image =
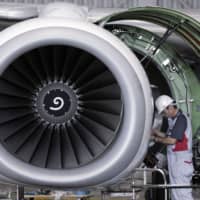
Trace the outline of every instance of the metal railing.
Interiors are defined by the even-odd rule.
[[[133,175],[124,181],[127,182],[129,186],[130,187],[125,189],[127,190],[120,189],[116,190],[117,189],[111,190],[102,191],[101,196],[101,200],[105,200],[110,199],[111,196],[118,197],[130,197],[131,199],[132,200],[136,200],[137,198],[137,194],[142,191],[147,191],[151,189],[163,189],[164,194],[162,194],[164,198],[163,200],[168,200],[170,196],[169,190],[171,189],[196,188],[200,188],[200,185],[196,185],[176,184],[172,184],[168,183],[167,178],[167,172],[165,169],[155,168],[149,168],[144,167],[140,168],[136,168],[134,171]],[[157,173],[161,175],[163,183],[153,183],[152,180],[152,173]],[[139,180],[136,176],[136,174],[141,172],[141,174],[139,174]],[[151,180],[149,179],[150,175],[149,173],[151,173]],[[121,183],[125,182],[121,179]]]
[[[167,188],[168,184],[167,183],[167,179],[165,171],[163,169],[155,168],[137,168],[136,167],[135,172],[143,172],[143,184],[137,184],[134,180],[134,178],[132,183],[133,193],[135,193],[135,191],[133,191],[137,188],[146,189],[151,189],[155,188],[157,189],[159,188],[164,189],[164,200],[168,200],[168,192]],[[160,174],[161,174],[161,175],[163,179],[163,184],[148,184],[147,179],[147,172],[152,172],[150,173],[156,172]],[[137,198],[133,199],[135,198],[132,199],[134,200]]]
[[[137,172],[143,172],[143,184],[138,184],[133,180],[132,184],[133,190],[134,193],[134,189],[138,188],[143,189],[164,189],[164,200],[168,200],[169,199],[168,190],[170,189],[174,189],[193,188],[200,188],[200,185],[177,184],[173,184],[167,183],[167,175],[165,171],[165,170],[157,168],[138,168],[134,171]],[[163,184],[156,184],[158,183],[152,184],[148,184],[147,181],[147,172],[156,172],[162,175],[163,180]],[[134,198],[133,200],[135,200]]]

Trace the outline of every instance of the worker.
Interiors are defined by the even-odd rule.
[[[168,122],[168,128],[166,134],[163,133],[156,129],[152,129],[152,135],[155,141],[167,145],[167,156],[170,184],[179,184],[190,185],[194,168],[193,169],[192,156],[192,135],[191,122],[189,118],[178,108],[176,102],[170,97],[166,95],[161,95],[156,99],[155,104],[159,114],[163,114],[167,118]],[[173,188],[171,194],[172,200],[193,200],[192,193],[192,188]]]

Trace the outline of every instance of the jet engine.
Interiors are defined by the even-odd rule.
[[[0,173],[4,176],[15,181],[26,184],[59,188],[81,188],[105,185],[113,180],[117,180],[126,175],[141,163],[145,155],[147,149],[153,113],[153,100],[149,83],[146,74],[137,58],[127,46],[115,36],[109,32],[96,25],[82,21],[50,18],[38,18],[25,21],[12,26],[1,32],[0,43],[0,153]]]
[[[156,97],[161,94],[171,95],[177,102],[179,107],[191,117],[194,135],[199,128],[200,107],[199,78],[199,42],[200,24],[193,19],[181,13],[161,8],[137,8],[103,18],[94,24],[87,22],[87,10],[59,3],[48,7],[41,12],[39,18],[31,19],[18,23],[7,28],[0,33],[0,156],[0,179],[16,183],[49,187],[74,189],[81,188],[103,187],[117,182],[126,177],[137,167],[142,163],[146,154],[153,120],[163,121],[154,114],[153,103]],[[164,32],[157,34],[154,30],[138,26],[136,21],[140,20],[164,27]],[[178,52],[172,47],[177,46]]]

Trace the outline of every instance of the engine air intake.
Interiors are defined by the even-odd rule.
[[[0,138],[1,142],[6,149],[16,157],[28,163],[44,168],[60,169],[64,168],[67,169],[74,168],[85,165],[96,158],[101,155],[113,140],[119,127],[122,113],[122,105],[120,89],[113,75],[101,61],[91,54],[83,50],[70,46],[52,45],[37,48],[25,53],[10,64],[1,76],[0,81]]]

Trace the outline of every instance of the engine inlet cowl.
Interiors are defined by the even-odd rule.
[[[112,34],[94,25],[88,23],[53,19],[32,19],[13,26],[1,32],[0,79],[0,158],[0,173],[7,177],[25,184],[40,185],[55,187],[76,188],[102,185],[116,177],[126,174],[126,168],[133,162],[136,155],[141,154],[141,161],[145,154],[138,151],[142,146],[147,147],[152,118],[151,90],[148,81],[140,63],[130,50]],[[141,162],[137,160],[133,168]]]

